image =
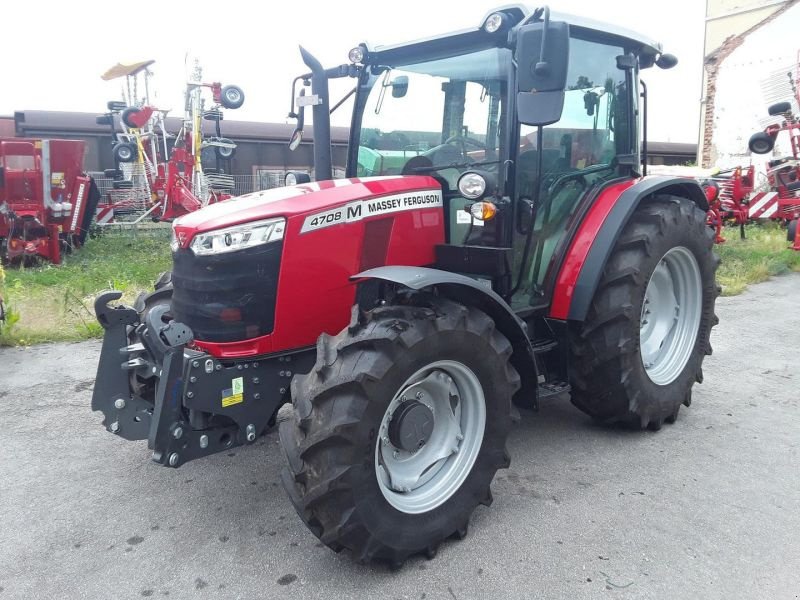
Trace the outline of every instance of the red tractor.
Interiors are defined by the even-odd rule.
[[[497,470],[510,465],[506,442],[518,405],[536,407],[546,398],[569,393],[574,404],[597,421],[658,430],[691,403],[693,384],[702,381],[717,294],[712,230],[705,225],[707,198],[697,181],[676,177],[645,176],[638,113],[647,105],[640,70],[673,66],[677,60],[640,34],[577,17],[550,17],[549,10],[512,7],[491,12],[473,29],[397,46],[353,48],[349,64],[327,69],[301,48],[307,66],[298,117],[307,105],[313,107],[315,183],[290,174],[290,186],[251,194],[180,217],[173,223],[173,269],[131,307],[108,305],[121,295],[111,291],[96,298],[96,313],[105,333],[92,403],[109,431],[126,440],[147,439],[155,463],[171,467],[253,441],[276,421],[287,462],[282,480],[295,509],[314,535],[333,550],[348,549],[358,561],[382,560],[399,567],[410,554],[433,556],[446,537],[464,537],[474,508],[492,503],[490,486]],[[356,87],[346,179],[332,180],[328,80],[353,77]]]
[[[81,246],[85,241],[100,195],[92,179],[83,172],[85,142],[73,140],[45,140],[18,138],[0,138],[0,260],[16,263],[44,258],[56,264],[60,264],[62,251],[70,251]]]

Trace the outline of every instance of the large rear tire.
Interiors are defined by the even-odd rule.
[[[706,214],[687,198],[658,195],[640,205],[621,234],[608,261],[585,322],[570,328],[572,402],[581,410],[603,423],[620,422],[637,427],[659,429],[663,422],[674,422],[681,404],[690,406],[692,384],[702,382],[702,360],[711,353],[710,330],[718,321],[713,309],[719,292],[714,275],[720,260],[713,252],[713,231],[705,225]]]
[[[298,514],[317,538],[336,551],[347,548],[360,563],[381,559],[398,568],[410,554],[424,553],[432,559],[442,541],[451,536],[464,537],[471,514],[478,505],[491,503],[490,484],[497,470],[510,464],[505,445],[511,422],[511,399],[521,383],[509,361],[513,348],[485,313],[448,300],[430,299],[425,306],[382,306],[362,316],[355,310],[352,323],[335,338],[324,334],[318,340],[316,365],[307,376],[296,376],[292,383],[292,411],[279,415],[281,442],[288,460],[282,481]]]

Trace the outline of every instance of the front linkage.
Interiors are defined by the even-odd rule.
[[[295,370],[311,367],[314,353],[306,352],[222,361],[204,352],[187,347],[193,340],[192,331],[186,326],[168,318],[170,289],[163,288],[137,300],[135,308],[108,305],[122,296],[119,292],[106,292],[95,300],[95,314],[105,331],[91,408],[104,414],[103,423],[107,430],[127,440],[147,439],[154,461],[165,466],[177,467],[188,461],[254,441],[274,420],[278,408],[287,401],[290,380]]]

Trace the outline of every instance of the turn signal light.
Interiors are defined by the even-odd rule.
[[[471,205],[469,211],[473,218],[482,221],[488,221],[495,217],[497,210],[496,205],[491,202],[481,201],[483,202],[477,202]]]

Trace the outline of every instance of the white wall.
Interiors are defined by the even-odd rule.
[[[800,29],[800,3],[749,35],[744,42],[725,59],[719,68],[716,84],[715,108],[711,149],[711,163],[720,168],[726,168],[753,163],[758,171],[763,172],[770,155],[751,155],[747,145],[750,136],[776,120],[768,116],[767,107],[774,102],[791,99],[786,73],[790,70],[796,73],[798,52],[800,45],[797,34]],[[783,133],[778,139],[773,156],[791,155],[791,148]],[[775,86],[782,82],[782,87]]]

